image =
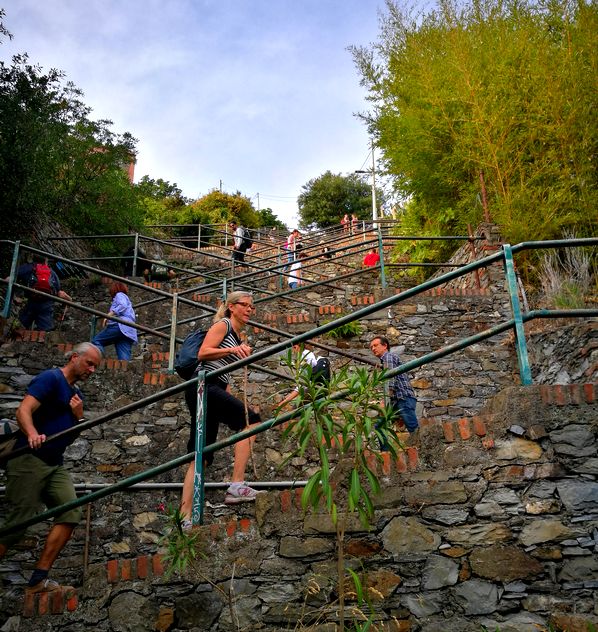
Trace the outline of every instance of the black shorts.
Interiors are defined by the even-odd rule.
[[[207,393],[207,406],[205,436],[205,446],[215,443],[217,438],[220,422],[224,422],[231,430],[238,432],[246,428],[245,406],[243,402],[226,391],[226,384],[216,379],[215,381],[206,383]],[[188,453],[195,451],[197,402],[197,384],[191,384],[185,391],[185,400],[191,416],[191,430],[187,448]],[[248,420],[250,425],[261,422],[261,416],[249,407],[248,412]],[[213,460],[213,454],[209,453],[204,457],[207,464],[211,464]]]

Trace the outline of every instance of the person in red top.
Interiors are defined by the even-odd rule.
[[[377,248],[373,248],[364,256],[363,263],[363,267],[373,267],[377,265],[380,261],[380,257],[376,249]]]

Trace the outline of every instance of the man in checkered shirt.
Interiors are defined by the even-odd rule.
[[[414,392],[407,374],[403,373],[395,376],[386,382],[386,391],[390,404],[399,414],[408,431],[412,435],[417,431],[419,426],[416,414],[416,405],[417,401]],[[390,351],[390,344],[387,338],[383,336],[376,336],[370,343],[370,348],[373,354],[378,358],[385,369],[390,370],[398,367],[402,364],[398,355]]]

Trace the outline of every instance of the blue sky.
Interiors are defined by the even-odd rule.
[[[378,38],[379,11],[385,9],[383,0],[99,0],[0,0],[6,14],[4,22],[14,39],[0,45],[0,58],[7,62],[14,53],[27,52],[31,60],[46,69],[58,68],[84,92],[84,102],[93,108],[92,118],[111,118],[114,132],[129,132],[138,139],[137,179],[144,175],[176,182],[186,196],[196,198],[221,185],[226,192],[241,191],[262,208],[268,206],[290,226],[296,222],[296,199],[304,183],[328,170],[341,174],[368,167],[369,145],[366,127],[353,115],[367,108],[363,89],[347,46],[369,44]]]

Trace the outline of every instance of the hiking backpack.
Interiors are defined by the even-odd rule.
[[[250,249],[253,244],[253,240],[250,232],[248,228],[244,228],[243,231],[243,244],[242,244],[245,249]]]
[[[56,294],[56,289],[52,281],[52,269],[46,264],[37,263],[33,265],[31,279],[30,277],[29,287],[38,291],[50,294]]]

